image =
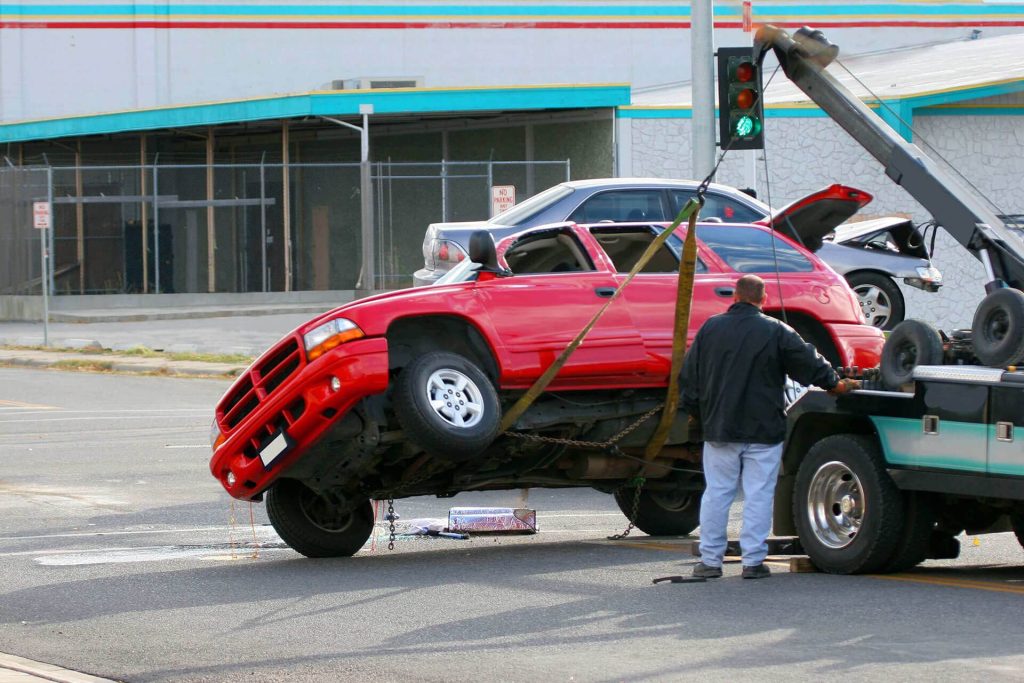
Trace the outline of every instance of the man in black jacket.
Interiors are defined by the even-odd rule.
[[[703,463],[706,485],[700,508],[701,560],[694,569],[694,577],[714,578],[721,577],[729,510],[740,484],[744,495],[743,526],[740,540],[743,557],[742,578],[763,578],[771,575],[763,561],[767,554],[767,537],[771,529],[772,503],[785,435],[784,384],[787,375],[803,385],[816,385],[835,394],[846,393],[860,385],[854,380],[840,380],[830,364],[789,326],[760,312],[766,300],[764,280],[755,275],[745,275],[737,281],[733,304],[725,313],[711,317],[701,328],[687,354],[682,372],[682,401],[684,409],[701,425],[704,440]]]

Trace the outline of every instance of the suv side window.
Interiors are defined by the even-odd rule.
[[[622,273],[630,272],[658,233],[655,229],[639,228],[624,229],[620,228],[603,228],[597,227],[590,231],[616,267],[616,271]],[[673,234],[662,246],[640,272],[645,273],[677,273],[679,268],[679,256],[682,247],[681,240]],[[706,265],[698,258],[695,271],[701,273],[707,271]]]
[[[700,213],[699,220],[704,220],[716,218],[726,223],[749,223],[765,218],[763,214],[731,198],[709,191],[705,196],[705,204]],[[674,214],[678,215],[688,200],[695,196],[695,191],[679,190],[672,190]]]
[[[666,220],[662,199],[662,191],[657,189],[647,190],[630,189],[601,192],[589,198],[566,219],[578,223],[595,223],[603,221],[621,222],[660,221]]]
[[[711,249],[732,269],[741,273],[775,273],[777,263],[779,272],[810,272],[814,270],[813,264],[802,254],[787,243],[764,230],[749,227],[723,225],[698,226],[698,238]]]
[[[514,274],[558,273],[580,271],[594,271],[595,267],[585,249],[572,232],[565,229],[532,232],[514,243],[505,253],[505,261]]]

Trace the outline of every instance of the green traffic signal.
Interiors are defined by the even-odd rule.
[[[754,120],[749,116],[741,116],[736,123],[734,131],[737,136],[746,137],[750,135],[754,128]]]
[[[752,48],[719,48],[717,55],[718,68],[719,144],[723,150],[761,149],[764,145],[763,130],[763,115],[761,68]]]

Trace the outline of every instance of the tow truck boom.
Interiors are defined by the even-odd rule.
[[[966,187],[950,173],[940,167],[917,146],[905,140],[825,69],[838,56],[838,47],[830,43],[820,31],[805,27],[791,34],[768,24],[757,31],[755,42],[755,57],[760,64],[769,48],[773,50],[786,76],[884,166],[887,176],[902,187],[928,211],[936,222],[983,263],[987,277],[986,291],[990,292],[1008,286],[1024,290],[1024,245],[974,191]]]

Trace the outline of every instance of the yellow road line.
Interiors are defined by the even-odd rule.
[[[1024,595],[1024,586],[1014,586],[984,581],[905,574],[894,574],[892,575],[871,575],[871,578],[941,586],[948,587],[975,589]]]
[[[638,549],[647,549],[683,553],[687,552],[685,548],[679,544],[675,544],[652,542],[616,541],[609,541],[605,544]]]
[[[17,401],[0,399],[0,408],[29,408],[51,410],[59,409],[54,406],[21,402]]]

